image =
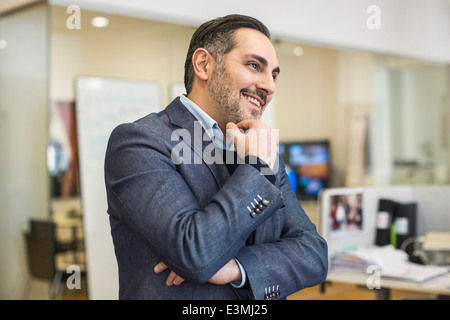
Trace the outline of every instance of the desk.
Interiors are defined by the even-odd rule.
[[[439,295],[445,295],[450,296],[450,272],[443,275],[429,280],[422,283],[417,283],[386,278],[381,277],[381,289],[372,289],[377,291],[376,292],[377,299],[390,299],[390,289],[396,289],[414,291]],[[326,281],[331,282],[338,282],[363,286],[367,288],[367,281],[371,274],[346,272],[342,271],[331,271],[328,275]]]

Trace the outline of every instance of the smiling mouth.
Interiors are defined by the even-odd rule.
[[[266,102],[264,98],[259,97],[259,95],[253,94],[246,92],[242,92],[242,95],[250,102],[260,108],[264,106]]]

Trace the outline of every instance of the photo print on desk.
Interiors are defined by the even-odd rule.
[[[330,235],[334,236],[339,235],[347,235],[362,232],[363,230],[363,192],[355,192],[353,193],[343,193],[330,195],[330,210],[329,214],[330,218],[329,223],[330,221]]]

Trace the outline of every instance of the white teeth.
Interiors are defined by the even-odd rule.
[[[256,99],[253,98],[249,96],[245,97],[247,98],[247,100],[255,104],[259,107],[260,107],[260,102]]]

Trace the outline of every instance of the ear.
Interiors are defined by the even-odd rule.
[[[212,73],[213,67],[213,63],[214,59],[212,56],[206,49],[202,48],[198,48],[194,53],[192,59],[195,74],[202,80],[208,80]]]

